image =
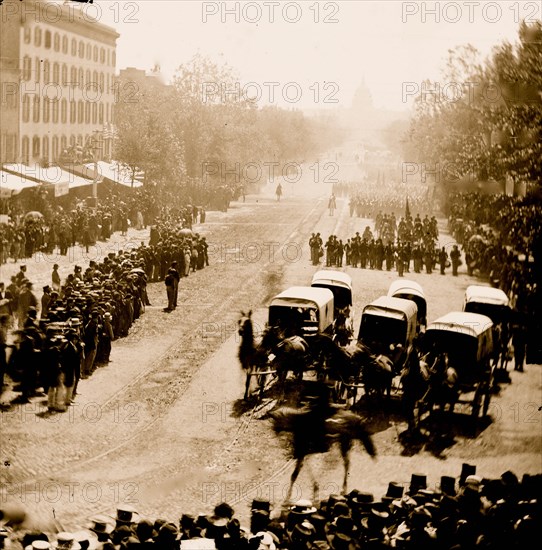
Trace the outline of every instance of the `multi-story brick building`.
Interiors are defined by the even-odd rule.
[[[87,145],[94,136],[102,145],[97,153],[98,158],[110,158],[112,141],[111,127],[115,94],[116,41],[120,35],[112,28],[94,19],[96,12],[91,7],[71,2],[62,3],[45,0],[4,0],[0,10],[0,70],[1,114],[0,163],[22,163],[27,165],[55,163],[65,149],[75,145]]]

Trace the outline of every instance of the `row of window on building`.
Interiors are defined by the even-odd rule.
[[[53,33],[49,30],[44,31],[37,25],[34,29],[34,44],[37,48],[42,46],[42,36],[44,49],[52,49],[57,52],[61,52],[66,55],[70,52],[73,57],[77,57],[114,67],[116,63],[116,55],[115,51],[108,48],[100,47],[91,44],[75,38],[71,38],[71,51],[69,48],[70,44],[70,40],[66,34],[61,37],[57,31]],[[29,45],[32,41],[32,28],[27,25],[24,29],[24,42]]]
[[[68,137],[64,135],[60,136],[55,135],[50,138],[49,136],[33,136],[32,139],[28,136],[23,136],[21,142],[21,160],[23,164],[30,165],[30,159],[40,160],[45,159],[54,161],[58,160],[61,154],[70,147],[78,145],[82,147],[86,143],[92,138],[90,134],[84,136],[80,134]],[[14,158],[16,155],[16,135],[4,136],[7,158]],[[105,139],[101,152],[107,155],[110,148],[110,143]]]
[[[43,60],[36,56],[34,62],[34,72],[32,69],[32,59],[28,56],[24,56],[23,61],[23,65],[22,78],[24,81],[40,83],[43,79],[43,84],[53,84],[65,86],[70,85],[74,87],[76,86],[82,89],[86,86],[91,86],[101,93],[108,93],[112,92],[113,82],[113,78],[112,74],[102,72],[86,70],[72,66],[69,71],[69,80],[68,77],[68,66],[64,63],[61,65],[56,62],[52,63],[52,70],[50,60]]]
[[[26,123],[30,122],[30,105],[32,101],[32,122],[37,123],[68,123],[68,100],[65,98],[58,100],[45,97],[42,98],[38,95],[24,94],[22,105],[22,121]],[[112,114],[112,108],[108,102],[85,101],[81,100],[76,101],[73,99],[69,101],[69,123],[88,124],[103,124],[110,121],[110,111]]]

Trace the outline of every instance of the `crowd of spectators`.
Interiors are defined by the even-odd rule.
[[[449,198],[449,225],[451,233],[463,249],[469,274],[479,275],[489,280],[493,286],[501,288],[509,297],[511,306],[516,313],[518,322],[526,327],[531,336],[528,346],[534,363],[540,360],[540,347],[538,335],[541,327],[539,316],[535,313],[540,302],[540,289],[541,273],[539,256],[542,245],[542,202],[534,196],[522,198],[503,195],[484,195],[477,193],[456,193]]]
[[[44,212],[23,212],[15,207],[8,210],[8,222],[0,223],[0,263],[6,264],[10,259],[14,262],[32,257],[35,252],[42,252],[49,255],[58,251],[60,255],[66,255],[69,248],[78,244],[87,250],[98,241],[106,241],[116,231],[126,236],[129,228],[142,229],[155,223],[156,219],[174,215],[184,226],[191,227],[193,223],[206,220],[204,207],[192,205],[177,205],[177,201],[171,197],[171,202],[165,199],[159,203],[149,191],[141,190],[134,190],[133,194],[121,198],[113,193],[95,208],[87,206],[83,200],[73,204],[74,208],[70,210],[63,209],[58,205],[54,208],[43,208]]]
[[[79,379],[89,377],[98,366],[108,363],[113,340],[126,336],[134,321],[140,317],[150,303],[147,294],[147,282],[164,280],[171,263],[178,262],[180,278],[208,266],[207,245],[205,238],[186,227],[183,215],[178,212],[159,220],[151,229],[150,244],[110,253],[99,261],[91,260],[85,270],[77,265],[62,280],[58,264],[53,265],[51,284],[44,287],[40,302],[35,295],[26,264],[22,265],[7,287],[0,282],[0,384],[6,370],[13,381],[18,382],[21,394],[17,399],[24,402],[44,391],[48,396],[48,408],[50,412],[64,412],[75,397]],[[17,324],[14,343],[8,345],[8,329]],[[12,348],[8,365],[6,350]]]
[[[249,524],[245,526],[236,517],[234,509],[226,501],[216,505],[211,514],[182,514],[177,521],[143,518],[132,505],[119,506],[115,516],[94,516],[80,531],[51,533],[24,530],[25,512],[16,506],[0,508],[0,517],[6,526],[0,534],[14,548],[29,550],[64,548],[75,550],[150,548],[165,550],[189,549],[248,550],[354,550],[386,548],[455,550],[477,548],[493,549],[530,547],[537,538],[540,516],[541,475],[524,475],[521,480],[510,469],[495,479],[486,479],[476,475],[476,466],[464,463],[460,477],[442,476],[438,485],[433,488],[428,487],[426,474],[412,473],[410,484],[390,482],[386,493],[377,501],[371,493],[354,490],[345,495],[332,494],[320,502],[301,500],[275,511],[270,501],[263,498],[254,498],[251,503]]]

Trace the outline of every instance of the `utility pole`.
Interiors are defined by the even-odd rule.
[[[94,130],[92,138],[92,146],[91,148],[94,165],[94,174],[92,190],[92,194],[93,198],[94,206],[97,207],[98,196],[97,193],[97,186],[100,181],[99,175],[98,162],[98,154],[101,149],[100,130]]]

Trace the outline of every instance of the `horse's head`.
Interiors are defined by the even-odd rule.
[[[262,335],[261,346],[262,348],[270,350],[274,348],[284,337],[284,335],[280,328],[276,326],[267,326]]]
[[[287,407],[281,407],[269,412],[268,415],[272,420],[273,429],[276,433],[285,432],[285,431],[289,432],[293,431],[294,418],[299,414],[298,410]]]
[[[252,309],[247,313],[241,311],[241,316],[238,321],[238,332],[239,336],[244,337],[251,337],[253,334],[253,325],[251,316],[252,314]]]

